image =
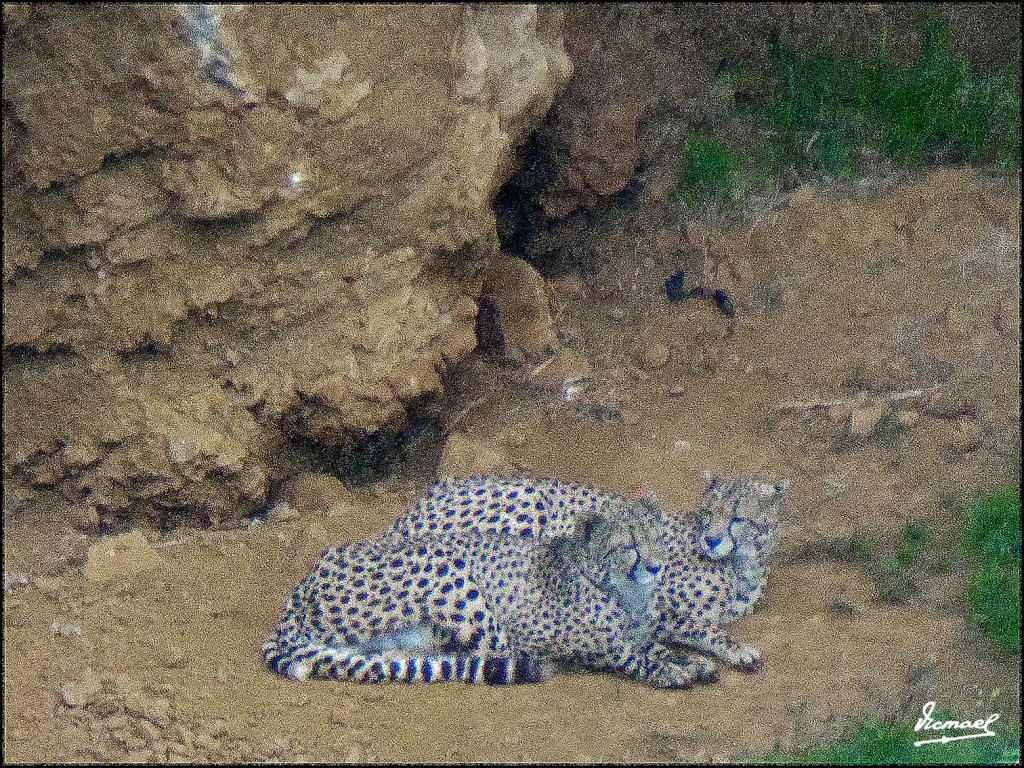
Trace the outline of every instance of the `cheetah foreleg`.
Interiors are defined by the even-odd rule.
[[[672,642],[710,654],[746,672],[756,672],[761,669],[763,662],[760,651],[753,647],[734,640],[718,626],[707,625],[694,628],[682,633],[672,634]]]
[[[719,677],[718,665],[714,662],[702,656],[682,653],[677,651],[673,653],[672,663],[682,667],[699,683],[709,683],[717,681]]]
[[[667,688],[688,688],[698,682],[709,682],[717,677],[717,669],[713,663],[677,654],[658,644],[651,644],[612,654],[608,666],[632,678],[656,687]]]

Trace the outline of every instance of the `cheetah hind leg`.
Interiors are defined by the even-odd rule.
[[[425,655],[450,645],[451,641],[450,633],[446,632],[442,629],[426,622],[422,622],[395,631],[381,633],[359,644],[357,648],[369,655],[408,652],[414,652],[420,655]]]

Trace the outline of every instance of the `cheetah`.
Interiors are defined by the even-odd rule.
[[[324,677],[362,682],[461,682],[499,685],[540,682],[548,678],[552,661],[595,670],[614,671],[658,687],[680,687],[690,682],[686,673],[663,648],[652,643],[654,596],[665,558],[660,547],[660,515],[654,506],[612,499],[601,511],[578,517],[573,535],[540,540],[467,530],[423,536],[413,540],[390,538],[329,548],[293,592],[281,616],[277,632],[263,646],[264,659],[273,670],[293,680]],[[647,562],[647,579],[633,573],[637,562]]]
[[[748,613],[762,593],[768,576],[768,562],[773,552],[783,494],[790,481],[773,484],[748,475],[723,479],[705,472],[706,487],[698,514],[688,516],[662,510],[662,538],[670,558],[653,599],[657,641],[695,649],[750,672],[761,669],[761,652],[728,636],[719,626]],[[539,539],[572,535],[578,520],[622,498],[589,486],[548,479],[478,477],[444,479],[435,484],[409,513],[396,522],[391,535],[408,538],[466,529]],[[717,665],[699,656],[680,655],[677,660],[694,682],[717,679]]]

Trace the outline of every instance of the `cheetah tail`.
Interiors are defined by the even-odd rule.
[[[395,658],[379,654],[366,653],[355,647],[330,647],[313,645],[282,647],[270,640],[263,648],[264,659],[275,672],[291,679],[301,681],[311,678],[330,678],[366,683],[389,682],[458,682],[493,685],[528,684],[542,682],[547,678],[547,670],[537,657],[526,655],[516,657],[488,656],[476,654],[458,654]]]

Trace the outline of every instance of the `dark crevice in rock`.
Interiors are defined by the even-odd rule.
[[[3,346],[2,363],[4,367],[31,364],[41,364],[61,362],[76,357],[77,352],[69,345],[57,343],[42,349],[29,344],[14,344]]]
[[[441,397],[428,394],[409,406],[407,423],[399,429],[385,427],[367,437],[350,450],[339,455],[333,472],[346,486],[355,487],[381,481],[396,475],[424,480],[433,478],[446,437],[440,406]]]
[[[312,440],[296,432],[286,433],[288,440],[288,474],[321,473],[336,476],[348,487],[358,487],[385,480],[394,476],[410,477],[422,481],[432,479],[446,438],[442,407],[443,395],[431,394],[419,398],[407,406],[408,417],[401,427],[386,425],[371,434],[360,431],[354,432],[346,445],[332,445]],[[278,488],[269,488],[268,499],[276,498]]]
[[[506,346],[505,336],[501,324],[500,308],[492,295],[484,294],[477,299],[478,311],[475,323],[475,331],[477,342],[477,349],[481,352],[487,353],[504,354]]]
[[[544,225],[544,215],[539,196],[546,186],[556,178],[556,169],[550,147],[539,130],[534,132],[526,143],[517,150],[517,158],[520,162],[519,168],[499,190],[494,203],[498,234],[503,250],[512,255],[531,261],[531,252],[539,231]]]
[[[564,218],[549,218],[541,198],[558,177],[556,153],[547,137],[550,132],[541,127],[519,151],[520,166],[496,195],[494,206],[499,239],[505,252],[528,261],[547,279],[555,279],[571,273],[596,274],[604,264],[604,256],[592,247],[595,238],[580,236],[604,225],[609,214],[634,208],[646,185],[647,168],[637,167],[630,182],[620,192],[602,197],[594,207],[579,207]]]

